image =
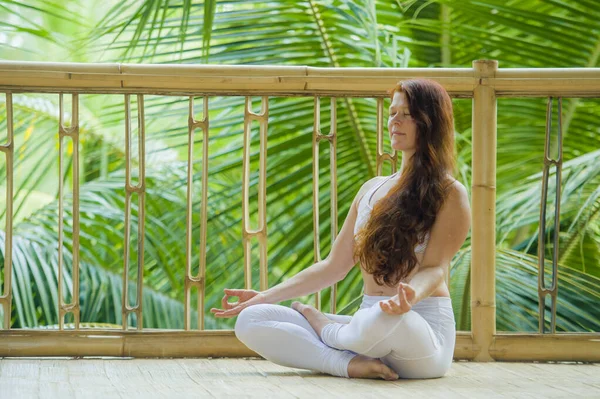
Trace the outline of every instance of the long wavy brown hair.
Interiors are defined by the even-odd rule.
[[[426,79],[402,80],[394,87],[388,91],[392,100],[395,93],[400,91],[405,93],[410,114],[416,123],[416,148],[411,160],[405,167],[399,180],[386,196],[376,203],[367,222],[357,233],[354,254],[355,258],[360,260],[361,266],[372,275],[378,284],[394,287],[411,273],[416,266],[418,261],[414,250],[417,244],[423,244],[427,233],[431,230],[437,214],[446,198],[449,184],[455,167],[454,134],[454,124],[452,102],[446,90],[439,83]]]

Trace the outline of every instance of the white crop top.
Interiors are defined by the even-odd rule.
[[[358,231],[366,221],[367,221],[371,211],[373,209],[370,204],[370,201],[374,193],[384,184],[393,177],[398,175],[400,171],[399,171],[383,179],[379,184],[375,184],[359,201],[357,208],[357,217],[354,228],[354,234],[356,235]],[[427,246],[430,235],[428,231],[423,242],[424,243],[415,245],[415,253],[420,253],[424,252]]]

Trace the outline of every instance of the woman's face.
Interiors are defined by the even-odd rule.
[[[410,114],[406,97],[404,92],[396,91],[394,94],[389,110],[388,128],[390,135],[392,149],[404,152],[414,152],[416,148],[416,131],[417,133],[416,123],[413,119]]]

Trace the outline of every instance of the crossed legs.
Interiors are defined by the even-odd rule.
[[[266,359],[283,366],[313,370],[344,377],[397,379],[399,375],[403,378],[435,378],[443,375],[451,364],[455,334],[453,317],[442,329],[446,343],[440,342],[429,324],[419,313],[411,311],[402,315],[388,315],[377,306],[359,310],[352,316],[323,314],[311,306],[294,303],[293,308],[271,304],[260,304],[245,308],[238,316],[235,328],[236,337],[248,347]],[[437,318],[440,311],[436,306],[434,310]]]
[[[352,378],[381,378],[387,380],[395,380],[399,378],[398,374],[380,360],[359,354],[352,359],[348,366],[348,376]],[[319,337],[320,339],[324,327],[330,324],[337,324],[332,320],[312,306],[303,304],[299,302],[293,302],[291,307],[303,315]]]
[[[414,310],[400,315],[391,315],[386,313],[377,305],[358,310],[350,319],[349,323],[340,323],[332,320],[312,306],[294,302],[292,307],[304,316],[322,342],[329,347],[334,349],[351,351],[372,360],[380,360],[386,368],[380,368],[381,378],[394,379],[399,375],[405,378],[435,378],[443,375],[451,362],[454,343],[454,325],[453,318],[442,328],[444,337],[442,341],[422,315]],[[435,319],[441,319],[440,309],[434,306],[428,313],[435,314]],[[349,376],[353,376],[353,367],[349,364]],[[427,308],[423,308],[419,311],[427,313]],[[449,345],[442,345],[445,340]],[[359,357],[353,361],[360,361]],[[363,368],[360,373],[365,373]]]
[[[245,308],[238,316],[235,327],[236,337],[248,347],[266,359],[283,366],[313,370],[337,376],[359,378],[375,378],[396,379],[397,375],[387,366],[377,359],[371,359],[350,350],[343,350],[331,348],[322,342],[313,328],[302,314],[292,308],[271,304],[260,304]],[[351,321],[352,316],[329,315],[334,322],[344,325]]]

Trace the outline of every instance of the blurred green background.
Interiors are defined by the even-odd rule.
[[[98,62],[247,65],[303,65],[323,67],[470,67],[476,59],[498,59],[500,68],[598,67],[600,54],[600,3],[589,0],[374,1],[318,0],[303,1],[81,0],[0,0],[0,53],[3,60],[70,62]],[[14,94],[15,170],[12,328],[55,328],[58,322],[58,180],[65,181],[65,283],[66,301],[71,301],[72,227],[72,146],[65,140],[67,166],[58,173],[58,94]],[[538,331],[537,256],[547,98],[502,98],[498,102],[497,232],[496,265],[498,331]],[[103,326],[120,325],[124,244],[125,164],[124,96],[120,95],[80,94],[81,217],[81,322]],[[144,327],[183,329],[188,98],[145,95],[147,171],[143,303]],[[600,331],[600,161],[600,104],[597,98],[563,100],[564,161],[561,186],[558,331]],[[209,171],[202,170],[202,131],[196,129],[194,151],[193,275],[198,274],[202,173],[209,173],[205,329],[232,329],[235,319],[215,319],[208,309],[220,306],[224,288],[244,288],[241,212],[243,97],[209,97]],[[269,98],[267,181],[267,214],[269,287],[313,264],[312,154],[313,98]],[[351,203],[361,184],[373,176],[376,145],[376,101],[372,99],[337,99],[338,229],[342,225]],[[470,237],[451,265],[451,289],[458,330],[470,330]],[[471,99],[454,99],[459,180],[470,190],[471,148]],[[330,248],[329,143],[320,146],[320,220],[321,254],[324,259]],[[361,275],[356,267],[338,286],[338,311],[351,315],[357,308],[362,289]],[[260,140],[256,124],[252,131],[250,211],[253,226],[257,226],[258,151]],[[6,164],[3,156],[0,162],[0,268],[4,266]],[[138,208],[134,195],[130,263],[130,305],[134,305]],[[552,255],[554,179],[551,175],[545,238],[548,282]],[[6,142],[6,97],[0,94],[0,143]],[[330,100],[321,98],[322,133],[329,132]],[[253,289],[258,289],[258,242],[253,240]],[[324,289],[322,310],[330,311],[330,292]],[[65,120],[70,120],[70,95],[65,95]],[[202,97],[196,98],[195,110],[202,110]],[[253,98],[253,108],[258,111],[261,99]],[[137,102],[132,96],[132,115],[136,115]],[[384,149],[390,149],[386,128]],[[557,125],[555,104],[553,137]],[[300,300],[313,303],[313,295]],[[192,327],[198,326],[194,310]]]

